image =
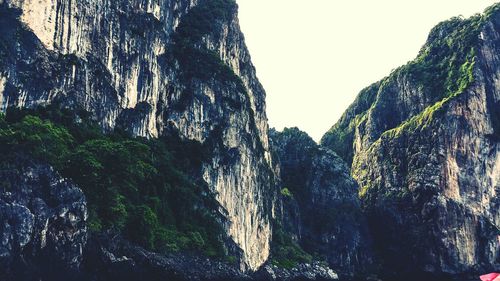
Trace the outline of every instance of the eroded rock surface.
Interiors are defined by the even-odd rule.
[[[225,227],[227,233],[242,250],[241,269],[257,269],[268,258],[271,233],[270,223],[276,194],[273,184],[274,176],[269,152],[267,119],[265,111],[265,93],[257,78],[238,23],[236,2],[229,0],[150,0],[110,1],[0,0],[0,105],[2,112],[9,107],[32,107],[58,102],[63,106],[80,107],[92,113],[94,119],[99,122],[105,131],[119,127],[137,136],[154,137],[171,134],[202,143],[213,156],[203,166],[201,176],[215,193],[229,222]]]
[[[339,156],[329,149],[321,147],[314,142],[307,134],[295,128],[287,128],[282,132],[271,131],[272,147],[279,165],[281,179],[283,203],[283,223],[286,230],[291,233],[296,241],[309,253],[314,253],[323,257],[333,269],[347,275],[367,269],[371,263],[370,239],[366,222],[361,210],[361,204],[358,196],[358,185],[350,175],[348,166]]]
[[[477,15],[469,19],[455,18],[434,28],[416,60],[396,70],[385,79],[363,90],[338,123],[324,137],[322,143],[338,152],[347,161],[352,161],[352,174],[360,186],[360,192],[382,267],[388,272],[415,272],[453,275],[493,270],[500,266],[497,236],[500,232],[500,134],[500,90],[498,80],[500,76],[500,14],[496,4],[481,15]]]
[[[62,178],[49,166],[20,161],[7,168],[0,169],[0,181],[2,190],[0,192],[0,263],[0,279],[5,280],[40,278],[50,278],[59,274],[79,271],[83,257],[82,253],[87,241],[87,229],[86,225],[87,211],[85,198],[81,190],[70,182]]]

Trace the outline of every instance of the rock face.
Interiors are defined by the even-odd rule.
[[[396,70],[388,77],[363,90],[341,119],[323,138],[322,143],[338,152],[347,161],[352,161],[352,174],[360,186],[360,193],[370,224],[378,254],[383,267],[398,273],[419,272],[438,274],[458,274],[500,268],[497,236],[500,232],[500,90],[498,79],[500,75],[500,18],[499,5],[487,9],[486,14],[467,19],[455,18],[434,28],[416,60]]]
[[[87,232],[87,204],[83,192],[68,180],[64,179],[48,165],[34,163],[30,160],[20,158],[7,166],[0,168],[0,246],[0,280],[10,281],[59,280],[99,281],[120,280],[135,280],[210,281],[241,280],[249,281],[272,280],[333,280],[338,278],[333,271],[319,264],[303,265],[291,271],[268,267],[254,274],[243,273],[236,264],[185,253],[157,254],[134,245],[112,233],[91,234]]]
[[[63,179],[48,166],[44,165],[26,163],[22,161],[8,168],[0,170],[0,182],[3,188],[8,191],[0,193],[0,269],[0,280],[29,280],[39,278],[53,278],[58,274],[79,270],[82,262],[82,253],[87,241],[87,230],[86,226],[87,210],[85,198],[81,190],[69,182]]]
[[[337,124],[325,135],[320,148],[306,135],[294,129],[273,135],[279,165],[271,160],[265,104],[265,93],[257,78],[238,23],[237,6],[233,0],[133,0],[124,1],[70,0],[0,0],[0,112],[12,107],[33,107],[52,103],[88,110],[104,130],[123,129],[137,136],[156,137],[172,134],[199,142],[210,155],[199,175],[214,192],[227,221],[225,231],[241,250],[240,269],[255,270],[267,260],[270,250],[271,222],[278,214],[286,229],[305,250],[323,256],[333,268],[348,272],[361,272],[371,261],[369,239],[356,194],[360,195],[375,246],[376,261],[385,269],[384,275],[409,273],[458,274],[490,270],[500,267],[497,237],[500,231],[500,45],[500,5],[495,5],[482,15],[467,19],[455,18],[436,27],[416,59],[363,91]],[[86,205],[82,192],[47,166],[24,161],[0,172],[3,191],[0,195],[0,267],[0,279],[51,277],[48,273],[62,273],[53,267],[93,275],[88,270],[81,271],[82,261],[92,261],[91,248],[86,249]],[[94,258],[118,273],[134,273],[139,280],[142,270],[151,269],[150,274],[182,280],[252,278],[229,266],[191,258],[161,256],[130,246],[101,245],[98,241]],[[276,270],[266,265],[261,277],[266,279],[289,280],[313,277],[334,279],[333,273],[318,265],[302,265],[294,272]],[[277,194],[275,169],[281,169],[282,195]],[[175,275],[182,271],[193,273],[191,277]],[[351,178],[345,165],[338,155],[351,166]],[[204,265],[214,270],[202,273]]]
[[[337,274],[326,266],[319,263],[307,264],[302,264],[295,268],[290,270],[264,265],[256,273],[243,273],[236,266],[220,261],[212,260],[194,255],[178,253],[173,253],[162,255],[150,252],[140,247],[135,246],[119,238],[113,238],[105,235],[90,238],[84,257],[83,270],[79,276],[81,280],[103,281],[114,280],[149,280],[154,281],[158,280],[185,281],[277,281],[320,280],[338,280]]]
[[[218,199],[229,222],[225,227],[229,235],[243,251],[241,268],[254,270],[268,258],[271,232],[270,224],[275,197],[273,182],[274,176],[269,152],[267,119],[265,112],[265,93],[257,78],[238,23],[236,4],[231,0],[146,0],[110,1],[0,0],[0,109],[4,110],[8,107],[30,107],[57,102],[65,106],[77,106],[89,110],[106,131],[120,127],[138,136],[155,137],[167,134],[177,134],[183,138],[200,142],[213,154],[211,160],[204,164],[201,176],[217,194]]]
[[[106,235],[92,236],[88,241],[88,245],[84,254],[84,261],[82,265],[82,270],[78,276],[83,280],[99,280],[103,281],[114,280],[149,280],[154,281],[158,280],[187,281],[201,281],[244,280],[249,281],[253,280],[249,275],[241,272],[238,267],[219,261],[211,260],[203,257],[178,253],[174,253],[162,255],[148,251],[140,247],[133,245],[119,237]]]
[[[339,279],[338,275],[334,271],[322,264],[316,262],[313,264],[302,264],[290,270],[274,266],[268,265],[263,266],[260,271],[256,273],[254,278],[257,280],[266,281],[283,281],[306,280],[337,280]]]
[[[329,149],[320,147],[305,133],[295,128],[286,129],[282,132],[271,131],[272,148],[277,160],[279,159],[283,201],[283,218],[284,226],[307,252],[319,254],[324,257],[331,267],[344,274],[348,275],[354,272],[361,272],[370,262],[369,240],[366,222],[361,213],[361,204],[357,196],[358,186],[349,173],[348,167],[342,159]]]

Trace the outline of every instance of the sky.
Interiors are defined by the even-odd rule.
[[[431,28],[441,21],[460,15],[467,17],[482,11],[496,2],[492,0],[299,0],[236,0],[239,6],[239,20],[259,78],[267,93],[267,113],[270,126],[280,130],[284,128],[297,126],[318,141],[321,137],[340,117],[345,110],[354,100],[360,90],[386,76],[394,69],[415,58],[424,43]]]

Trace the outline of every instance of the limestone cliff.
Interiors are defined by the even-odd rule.
[[[362,214],[360,201],[357,196],[358,186],[349,173],[349,168],[341,158],[328,148],[320,147],[305,133],[295,128],[285,128],[283,132],[271,131],[270,136],[275,161],[279,161],[279,168],[282,190],[282,224],[285,230],[292,235],[305,251],[318,255],[327,262],[334,269],[343,275],[350,275],[354,273],[360,273],[368,269],[371,263],[370,239],[365,219]]]
[[[468,19],[454,18],[435,27],[415,60],[396,70],[387,77],[362,91],[340,120],[322,139],[322,144],[335,150],[347,161],[352,162],[352,174],[360,186],[360,193],[370,224],[379,259],[385,269],[397,272],[424,272],[436,274],[457,274],[499,268],[499,254],[497,236],[500,232],[500,134],[500,91],[498,79],[500,75],[500,17],[499,6],[495,5],[482,14]]]
[[[171,134],[202,143],[212,152],[211,160],[204,163],[201,175],[215,193],[228,220],[226,231],[243,251],[242,269],[257,269],[268,257],[271,232],[270,222],[275,198],[274,194],[272,165],[269,153],[267,120],[265,110],[265,93],[257,78],[238,23],[236,4],[231,0],[133,0],[129,1],[15,0],[0,0],[0,109],[5,110],[9,107],[31,107],[57,102],[65,106],[77,106],[89,110],[105,131],[120,127],[138,136],[153,137]]]

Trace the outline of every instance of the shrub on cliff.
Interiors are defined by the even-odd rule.
[[[138,138],[133,138],[122,133],[103,134],[97,126],[80,114],[65,110],[60,110],[54,106],[47,109],[27,110],[10,109],[6,116],[0,116],[0,168],[8,169],[11,161],[17,157],[27,157],[50,164],[64,176],[73,180],[85,193],[88,203],[90,229],[94,231],[110,230],[122,234],[127,238],[152,250],[172,251],[184,249],[202,252],[208,255],[222,255],[223,251],[221,239],[222,231],[219,226],[217,213],[218,205],[205,183],[191,181],[186,171],[197,169],[201,156],[195,157],[185,156],[190,151],[203,151],[189,148],[197,144],[185,143],[173,138],[149,140]]]

